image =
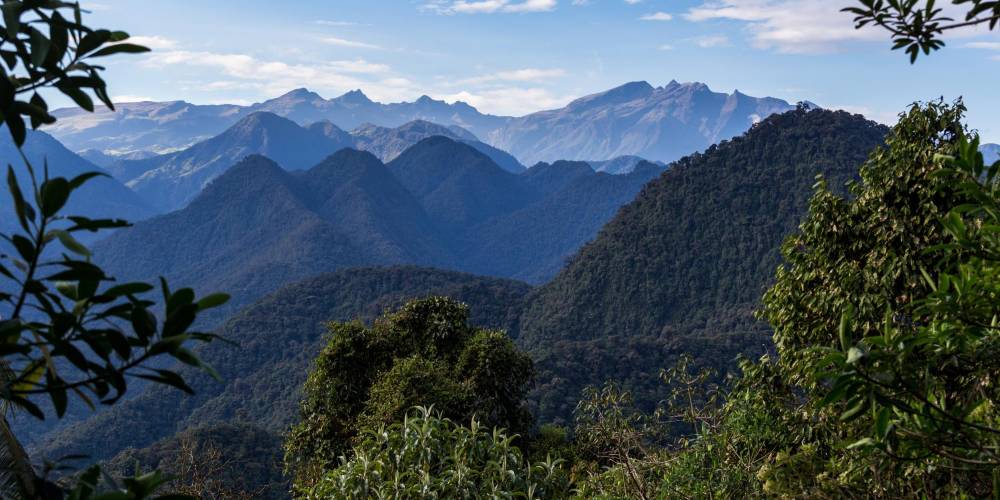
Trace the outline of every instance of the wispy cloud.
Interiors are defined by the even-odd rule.
[[[507,0],[433,0],[422,5],[421,9],[444,14],[480,14],[503,13],[543,12],[554,10],[557,5],[557,0],[521,0],[517,1]]]
[[[358,24],[354,22],[345,21],[329,20],[324,20],[315,20],[314,24],[325,26],[340,27],[356,26]]]
[[[631,5],[635,5],[640,3],[644,0],[625,0],[625,3]]]
[[[457,85],[479,85],[494,82],[546,82],[563,76],[567,73],[562,69],[556,68],[549,69],[531,68],[525,68],[516,70],[504,71],[463,79],[456,82]]]
[[[273,60],[263,60],[247,54],[188,51],[177,50],[151,54],[142,64],[150,68],[161,68],[170,66],[201,67],[215,72],[210,74],[211,81],[190,85],[197,90],[212,91],[237,89],[254,90],[269,97],[294,88],[304,87],[333,92],[340,92],[356,88],[364,88],[375,97],[390,99],[406,97],[414,93],[413,84],[409,80],[391,74],[391,68],[387,65],[368,62],[363,59],[325,61],[306,64],[299,64]]]
[[[722,47],[730,45],[730,42],[728,37],[724,35],[705,35],[707,36],[696,37],[691,39],[696,45],[702,48],[709,48]]]
[[[674,46],[670,44],[663,44],[658,47],[658,50],[665,51],[670,51],[674,49]]]
[[[163,50],[176,48],[179,43],[175,40],[160,36],[143,36],[139,35],[137,36],[131,36],[127,41],[130,43],[141,45],[154,50]]]
[[[1000,42],[971,42],[965,44],[964,47],[968,48],[988,50],[995,51],[1000,51]]]
[[[673,17],[671,14],[663,12],[656,12],[641,16],[639,19],[646,21],[669,21],[673,19]]]
[[[343,47],[353,48],[378,50],[382,48],[380,46],[364,42],[329,36],[323,36],[316,39],[325,44]]]
[[[887,36],[875,29],[855,30],[850,15],[840,12],[843,3],[829,0],[712,0],[689,10],[685,16],[689,20],[696,22],[721,20],[745,22],[754,47],[776,50],[787,53],[818,53],[836,50],[843,42],[885,40]]]
[[[571,101],[573,97],[554,95],[550,90],[534,87],[527,88],[521,87],[502,87],[500,88],[492,88],[479,91],[464,91],[456,93],[439,95],[435,97],[449,101],[461,101],[471,104],[482,112],[499,114],[522,115],[545,109],[561,108]]]

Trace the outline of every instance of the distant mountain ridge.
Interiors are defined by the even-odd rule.
[[[519,117],[484,114],[465,102],[449,103],[423,96],[412,102],[382,104],[371,100],[359,89],[328,100],[307,89],[297,89],[276,98],[248,106],[191,104],[182,101],[121,103],[115,113],[103,108],[92,114],[72,109],[55,110],[59,122],[46,129],[71,149],[79,151],[90,149],[120,153],[143,150],[165,153],[185,148],[218,134],[250,114],[263,111],[274,113],[304,126],[326,120],[347,131],[369,124],[390,129],[418,120],[468,130],[482,142],[511,154],[522,164],[529,165],[541,161],[574,160],[603,161],[629,154],[665,163],[746,131],[752,124],[774,113],[795,108],[781,99],[751,97],[737,91],[731,94],[712,92],[704,83],[672,83],[656,88],[646,82],[632,82],[607,91],[582,97],[561,109],[542,111]]]
[[[458,127],[446,127],[424,121],[417,120],[393,129],[366,124],[348,134],[330,121],[318,121],[306,127],[273,113],[261,111],[246,116],[221,134],[177,152],[131,160],[113,160],[91,150],[90,155],[106,162],[111,172],[163,213],[184,207],[210,182],[248,155],[257,154],[267,156],[289,171],[309,168],[331,154],[342,149],[352,148],[371,152],[384,162],[392,161],[410,147],[427,137],[442,136],[466,144],[481,152],[506,171],[517,173],[525,169],[514,157],[477,140],[473,134]]]
[[[490,144],[507,151],[527,164],[539,161],[570,160],[605,160],[624,155],[635,155],[650,159],[668,162],[741,134],[767,116],[791,110],[794,106],[780,99],[751,97],[736,91],[731,94],[713,92],[703,83],[680,83],[672,81],[664,87],[654,87],[646,82],[632,82],[608,91],[579,98],[561,109],[535,113],[512,120],[503,128],[492,133],[487,139]]]
[[[509,173],[471,145],[435,135],[420,142],[386,165],[370,153],[344,148],[305,171],[287,171],[268,158],[252,154],[215,179],[187,207],[118,232],[95,246],[95,253],[114,275],[127,279],[162,275],[200,290],[226,290],[234,294],[233,307],[247,303],[283,284],[324,272],[357,266],[415,264],[540,282],[546,280],[624,204],[664,169],[652,164],[626,175],[597,174],[585,164],[571,178],[539,181],[540,170],[533,169],[520,174]],[[524,220],[526,231],[516,231]]]
[[[997,161],[1000,161],[1000,144],[983,144],[980,149],[984,156],[984,161],[987,165]]]

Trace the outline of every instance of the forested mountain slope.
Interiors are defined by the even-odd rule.
[[[615,378],[627,383],[646,404],[658,398],[658,370],[670,366],[680,353],[691,353],[700,364],[725,367],[740,353],[759,353],[770,343],[765,327],[751,316],[779,261],[779,247],[784,237],[795,229],[805,211],[817,175],[823,175],[832,187],[853,180],[870,151],[881,143],[888,129],[854,114],[802,109],[765,119],[744,136],[678,161],[664,175],[647,185],[633,202],[623,207],[592,242],[586,245],[557,277],[533,295],[522,318],[519,342],[533,352],[539,364],[540,387],[536,390],[537,414],[543,421],[569,416],[584,386]]]

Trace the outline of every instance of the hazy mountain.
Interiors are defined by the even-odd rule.
[[[602,229],[596,239],[584,246],[557,277],[533,294],[522,317],[519,342],[533,353],[540,369],[536,414],[543,420],[569,417],[583,387],[617,378],[635,391],[641,403],[651,403],[664,396],[658,372],[672,365],[681,353],[691,353],[699,364],[725,369],[739,353],[754,355],[770,345],[766,326],[753,318],[759,299],[779,263],[779,244],[801,223],[817,174],[823,174],[834,188],[855,177],[871,149],[882,143],[887,128],[844,112],[798,110],[770,117],[742,137],[676,162],[659,178],[651,182]]]
[[[420,202],[426,211],[442,223],[447,230],[456,231],[469,227],[499,214],[512,212],[532,200],[535,194],[518,176],[502,169],[488,157],[467,144],[457,142],[442,136],[434,136],[419,142],[387,165],[400,181]]]
[[[224,290],[233,295],[232,307],[243,305],[295,280],[347,267],[404,263],[435,264],[447,259],[423,210],[380,161],[368,153],[344,149],[305,172],[289,172],[263,156],[249,156],[214,181],[190,205],[179,211],[157,217],[115,234],[95,246],[95,253],[114,275],[126,279],[148,279],[160,275],[203,291]]]
[[[489,157],[503,169],[513,173],[518,173],[526,169],[512,155],[481,142],[471,132],[456,126],[447,127],[422,120],[416,120],[395,128],[391,128],[368,124],[362,125],[351,132],[355,148],[371,152],[385,162],[390,162],[400,155],[403,151],[424,139],[434,136],[443,136],[468,145]]]
[[[980,149],[984,156],[984,162],[988,164],[998,161],[1000,161],[1000,144],[983,144]]]
[[[148,279],[160,275],[200,290],[225,290],[233,294],[232,308],[245,304],[289,282],[323,272],[365,265],[420,264],[458,270],[476,270],[502,276],[521,276],[533,282],[542,282],[556,273],[562,260],[596,235],[598,229],[656,173],[655,168],[624,177],[595,173],[585,163],[574,167],[581,175],[557,172],[546,179],[542,167],[517,175],[507,172],[470,146],[436,135],[416,144],[386,166],[369,153],[343,149],[307,171],[288,172],[264,156],[250,156],[217,178],[185,209],[148,220],[98,243],[94,252],[113,274],[124,279]],[[531,230],[517,231],[519,223]]]
[[[570,160],[605,160],[624,155],[633,155],[668,162],[745,132],[754,123],[772,114],[793,109],[793,105],[778,99],[749,97],[737,91],[730,95],[713,92],[703,83],[679,83],[673,81],[663,87],[654,87],[646,82],[632,82],[608,91],[580,98],[561,109],[539,112],[512,120],[503,128],[486,137],[487,142],[512,154],[527,165],[541,161]]]
[[[510,277],[532,283],[543,283],[555,275],[581,246],[593,238],[604,224],[612,218],[621,206],[631,201],[647,182],[660,175],[665,170],[661,166],[646,162],[640,163],[631,173],[618,175],[593,172],[586,163],[558,162],[553,165],[541,164],[531,169],[536,187],[545,175],[544,170],[555,170],[555,174],[547,177],[561,180],[559,187],[549,182],[545,187],[550,194],[516,211],[487,220],[474,227],[465,238],[467,243],[461,252],[464,270],[478,274]]]
[[[96,149],[107,153],[143,150],[164,153],[182,149],[219,134],[247,115],[263,111],[283,116],[304,126],[319,121],[329,121],[344,129],[353,129],[367,123],[388,127],[397,127],[415,119],[465,128],[478,136],[484,136],[503,125],[509,118],[479,113],[474,107],[462,102],[448,103],[423,96],[415,101],[385,104],[372,101],[358,89],[332,99],[325,99],[307,89],[297,89],[276,98],[248,106],[232,105],[198,105],[181,101],[124,103],[116,105],[115,112],[101,106],[92,114],[76,108],[67,108],[53,111],[59,121],[46,129],[72,150]]]
[[[275,433],[284,432],[297,416],[300,390],[312,362],[326,341],[324,323],[332,320],[347,321],[358,319],[369,321],[388,308],[397,307],[409,299],[431,295],[448,296],[469,304],[474,324],[508,330],[516,325],[517,308],[530,287],[517,282],[421,268],[403,267],[383,269],[359,269],[318,276],[283,289],[233,316],[220,330],[219,334],[239,345],[217,342],[198,348],[200,357],[217,369],[221,376],[221,383],[186,367],[181,370],[196,393],[190,396],[171,388],[156,386],[85,421],[68,427],[34,450],[32,456],[53,458],[72,453],[83,453],[96,460],[106,459],[127,448],[142,448],[182,430],[218,423],[250,423]],[[135,419],[143,421],[143,432],[132,432]]]
[[[184,148],[220,133],[247,113],[243,107],[235,105],[196,105],[181,101],[165,102],[141,102],[117,104],[114,112],[102,106],[91,113],[79,108],[65,108],[52,111],[58,122],[45,127],[45,131],[59,139],[68,148],[75,151],[95,149],[108,153],[115,152],[125,153],[140,150],[162,153]]]
[[[609,160],[597,161],[588,161],[587,163],[596,171],[611,174],[623,174],[632,172],[638,164],[648,161],[640,157],[632,155],[624,155]],[[665,163],[657,161],[652,163],[665,167]]]
[[[288,170],[308,168],[334,152],[351,145],[328,135],[320,129],[306,129],[289,120],[271,113],[259,112],[247,116],[221,134],[182,151],[133,162],[122,162],[124,175],[136,176],[127,180],[128,185],[151,204],[165,211],[183,207],[199,193],[209,182],[246,156],[252,154],[266,155]]]
[[[415,120],[419,120],[448,125],[456,125],[470,131],[477,136],[482,137],[503,125],[510,118],[482,114],[473,107],[461,101],[452,104],[422,96],[415,101],[385,104],[372,101],[360,90],[353,90],[333,99],[325,99],[306,89],[297,89],[279,97],[249,107],[249,111],[270,111],[301,123],[309,123],[326,119],[345,129],[353,129],[366,124],[372,124],[393,128]]]
[[[123,218],[136,221],[149,217],[153,212],[148,205],[133,192],[113,178],[105,175],[91,180],[71,198],[65,210],[66,214],[89,216],[93,218]],[[105,173],[102,169],[70,151],[45,132],[29,131],[23,149],[40,179],[47,164],[50,177],[61,177],[72,178],[82,173],[95,171]],[[6,165],[13,166],[24,192],[29,192],[29,176],[22,160],[6,128],[0,128],[0,160],[6,173]],[[3,194],[0,198],[0,229],[9,229],[16,224],[12,204],[4,182]]]
[[[148,159],[158,154],[146,151],[135,151],[114,155],[95,149],[88,149],[78,153],[79,156],[104,169],[111,171],[116,163],[123,161]]]
[[[711,92],[705,84],[673,82],[657,89],[645,82],[633,82],[614,89],[578,99],[565,108],[540,112],[517,118],[483,114],[464,102],[447,103],[424,96],[415,101],[385,104],[372,101],[359,89],[329,100],[305,89],[297,89],[279,97],[249,106],[223,105],[202,106],[179,101],[163,103],[146,102],[120,104],[115,112],[102,108],[93,114],[74,109],[56,110],[59,121],[47,129],[72,150],[97,149],[109,154],[142,150],[163,153],[178,150],[219,134],[249,114],[265,110],[304,125],[327,120],[344,131],[370,124],[391,129],[418,120],[466,130],[485,143],[511,154],[524,164],[564,159],[603,161],[627,154],[667,162],[743,132],[766,115],[793,108],[786,102],[771,98],[753,98],[737,92],[726,94]],[[515,170],[488,152],[504,169]]]

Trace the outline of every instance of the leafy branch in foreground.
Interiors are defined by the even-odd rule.
[[[920,460],[935,456],[949,461],[955,470],[994,471],[1000,464],[1000,415],[995,403],[1000,396],[994,381],[1000,370],[1000,309],[996,304],[1000,294],[1000,161],[987,167],[979,150],[979,138],[962,135],[956,141],[955,154],[939,157],[943,165],[935,176],[962,194],[969,201],[953,208],[940,223],[952,241],[927,250],[941,253],[941,266],[920,269],[931,292],[914,305],[915,324],[903,324],[887,313],[881,334],[865,336],[857,343],[845,341],[840,352],[835,350],[828,356],[834,375],[827,403],[849,401],[847,407],[873,415],[869,435],[853,445],[875,448],[902,460]],[[843,314],[841,339],[855,337],[854,314],[849,310]]]
[[[83,10],[78,3],[52,0],[2,0],[2,23],[0,27],[0,125],[6,125],[18,146],[23,145],[26,135],[25,119],[29,119],[32,129],[55,122],[38,90],[47,87],[54,88],[70,98],[80,107],[88,111],[94,111],[94,102],[88,91],[111,110],[115,108],[100,73],[106,68],[92,63],[93,59],[124,53],[146,53],[148,48],[126,42],[130,36],[125,32],[90,28],[82,23]]]
[[[198,299],[190,288],[173,291],[162,278],[158,287],[143,282],[117,283],[90,260],[90,251],[74,237],[75,233],[125,227],[125,221],[62,216],[58,214],[74,191],[97,174],[89,173],[70,179],[45,177],[39,185],[32,176],[30,199],[22,193],[14,170],[9,166],[6,178],[22,233],[0,235],[6,247],[0,255],[0,273],[6,282],[0,289],[0,311],[10,311],[0,322],[0,355],[9,375],[0,388],[2,398],[42,419],[44,414],[31,395],[48,395],[57,416],[63,416],[71,393],[93,408],[95,403],[112,404],[125,393],[129,375],[191,391],[182,378],[173,371],[145,367],[146,361],[165,354],[187,364],[213,372],[185,347],[187,341],[211,342],[216,335],[189,330],[200,312],[224,303],[228,297],[217,293]],[[163,319],[160,323],[154,313],[156,303],[146,296],[158,288],[163,300]],[[55,241],[64,249],[60,257],[51,257]]]
[[[951,0],[952,4],[958,6],[963,5],[968,7],[964,19],[957,20],[944,14],[936,0],[858,0],[860,7],[848,7],[841,10],[855,15],[854,22],[857,30],[868,26],[877,26],[890,32],[893,43],[893,50],[904,49],[910,57],[911,63],[916,61],[921,52],[926,55],[945,46],[940,37],[947,31],[982,25],[987,25],[990,30],[994,30],[1000,21],[1000,0]]]
[[[92,261],[90,251],[73,235],[128,226],[122,220],[98,220],[75,216],[62,216],[61,211],[75,191],[98,174],[88,173],[69,179],[44,175],[40,183],[25,158],[26,167],[31,179],[27,197],[12,167],[8,166],[7,181],[19,229],[9,234],[0,233],[0,365],[4,370],[0,382],[0,399],[43,420],[46,416],[38,398],[47,396],[57,417],[63,417],[73,394],[93,409],[96,403],[112,405],[126,393],[129,378],[140,378],[192,391],[177,371],[147,366],[155,358],[170,357],[214,375],[214,371],[187,348],[191,342],[211,342],[217,335],[192,330],[199,312],[224,304],[229,297],[221,293],[198,298],[191,289],[172,290],[162,277],[158,286],[141,282],[117,283]],[[12,456],[19,496],[35,496],[51,484],[37,477],[4,420],[5,447]],[[163,484],[163,478],[154,475],[131,479],[126,488]],[[94,486],[86,482],[93,474],[88,470],[76,485],[82,496]],[[156,289],[162,297],[161,306],[149,297]],[[154,311],[162,311],[162,322]]]
[[[91,253],[74,235],[126,227],[127,222],[62,215],[62,211],[75,192],[100,173],[86,173],[73,178],[49,178],[47,164],[40,179],[21,149],[27,136],[27,120],[33,129],[55,122],[40,91],[54,87],[85,111],[95,111],[94,97],[113,111],[114,107],[101,73],[105,68],[92,60],[121,53],[143,53],[149,49],[130,43],[126,32],[90,28],[82,23],[83,10],[78,3],[53,0],[1,0],[0,15],[0,126],[5,125],[19,150],[25,173],[20,181],[13,166],[8,164],[6,180],[16,221],[9,233],[0,233],[0,399],[6,412],[15,407],[43,419],[49,410],[39,403],[47,396],[56,417],[64,416],[71,395],[93,408],[98,404],[113,404],[126,393],[129,378],[142,378],[192,392],[178,372],[150,366],[155,359],[169,357],[212,373],[188,348],[187,344],[213,341],[216,336],[191,329],[199,313],[227,302],[228,296],[220,294],[197,298],[191,289],[172,290],[162,278],[157,286],[146,283],[117,283],[91,260]],[[147,498],[168,480],[156,473],[130,478],[121,484],[99,485],[102,475],[96,466],[82,473],[66,491],[44,477],[38,477],[28,457],[8,425],[5,413],[0,420],[0,498]],[[150,298],[158,288],[162,305]]]

